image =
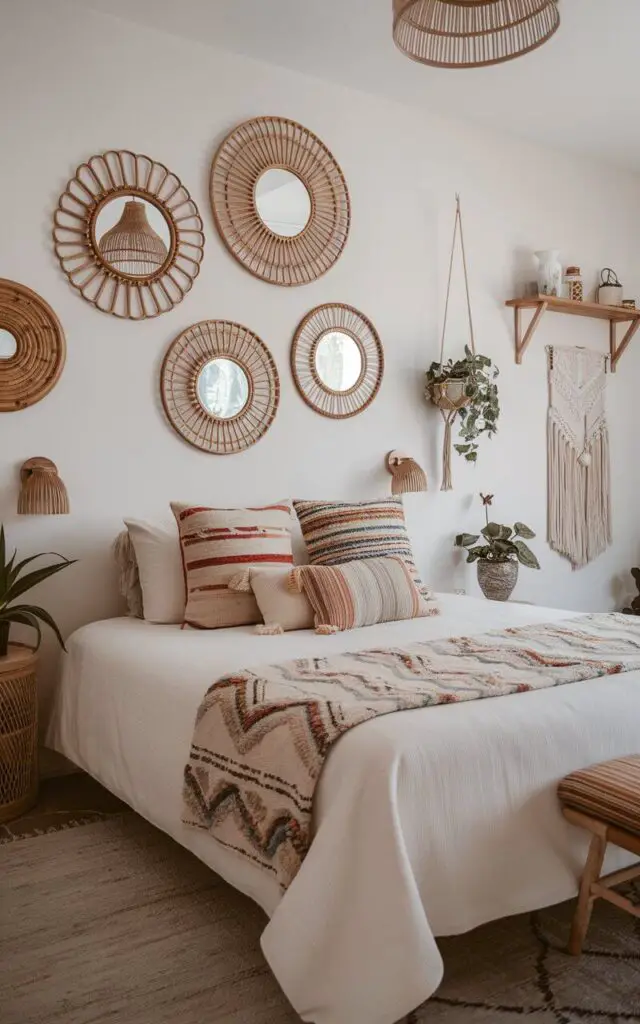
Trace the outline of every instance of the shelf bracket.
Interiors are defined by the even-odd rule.
[[[617,340],[617,336],[616,321],[610,320],[610,351],[611,373],[616,373],[617,364],[631,341],[640,327],[640,319],[635,319],[629,326],[622,339],[618,345]]]
[[[521,315],[522,311],[519,306],[514,306],[515,330],[516,356],[516,365],[522,365],[523,356],[535,333],[542,317],[548,308],[548,302],[542,301],[538,306],[532,319],[523,337],[522,334],[522,319]],[[629,341],[624,341],[621,346],[626,346]]]

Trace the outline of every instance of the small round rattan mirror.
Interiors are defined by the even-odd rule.
[[[382,345],[373,324],[362,313],[350,306],[336,303],[320,306],[310,312],[297,329],[291,349],[291,366],[295,382],[303,398],[315,411],[332,418],[348,418],[361,412],[373,401],[380,387],[384,370],[384,359]]]
[[[165,167],[145,156],[127,151],[109,151],[81,165],[61,196],[54,217],[53,233],[56,253],[70,282],[84,298],[102,311],[121,317],[138,320],[157,316],[171,309],[185,297],[200,269],[204,243],[203,226],[196,205],[178,178]]]
[[[56,383],[64,366],[66,355],[65,336],[59,320],[49,305],[37,294],[22,284],[0,278],[0,412],[20,410],[36,403],[46,396]]]
[[[224,140],[213,161],[211,177],[211,198],[214,218],[222,240],[234,257],[255,276],[270,283],[285,286],[303,285],[317,279],[329,270],[341,255],[348,237],[350,222],[350,202],[347,186],[341,170],[330,152],[318,138],[300,124],[283,118],[261,117],[242,123]]]
[[[253,333],[239,324],[225,321],[204,321],[190,327],[174,340],[165,357],[161,373],[161,397],[166,414],[173,427],[187,442],[206,452],[223,455],[240,452],[256,443],[269,428],[275,417],[279,402],[279,377],[274,361],[265,344]]]

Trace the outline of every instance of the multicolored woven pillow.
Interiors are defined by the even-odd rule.
[[[187,599],[184,617],[185,624],[206,629],[228,627],[260,622],[261,614],[252,592],[236,592],[228,588],[229,581],[243,568],[262,566],[292,566],[293,562],[291,533],[293,519],[290,505],[282,504],[260,508],[234,509],[218,509],[173,503],[171,507],[177,520],[185,578]]]
[[[289,573],[289,586],[305,594],[314,610],[316,632],[331,633],[387,622],[438,614],[438,607],[424,598],[415,583],[408,565],[402,558],[394,556],[353,561],[337,566],[300,566]]]
[[[349,502],[337,502],[297,500],[293,502],[307,547],[310,563],[317,565],[335,565],[354,560],[392,556],[400,557],[410,568],[414,579],[425,597],[431,592],[420,580],[415,564],[409,536],[406,528],[403,505],[401,497],[391,497],[377,501]]]

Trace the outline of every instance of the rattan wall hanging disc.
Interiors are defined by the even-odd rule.
[[[334,303],[320,306],[310,312],[300,324],[294,337],[291,352],[291,367],[295,383],[304,401],[318,413],[331,418],[347,418],[359,414],[374,400],[380,388],[384,371],[384,357],[382,345],[376,329],[366,316],[349,305]]]
[[[203,225],[196,205],[178,178],[163,165],[146,156],[128,151],[108,151],[80,165],[61,196],[54,217],[53,235],[55,251],[70,282],[86,300],[102,311],[123,318],[139,320],[157,316],[172,309],[189,292],[200,269],[204,244]]]
[[[331,153],[319,139],[300,124],[283,118],[262,117],[245,122],[233,130],[222,143],[213,161],[210,190],[214,218],[223,242],[235,258],[256,277],[279,286],[298,286],[314,281],[328,271],[339,258],[347,242],[350,224],[350,201],[347,185],[341,170]],[[260,189],[270,171],[274,181],[264,196]],[[295,213],[288,209],[292,203]]]
[[[173,427],[187,442],[204,451],[220,455],[232,454],[245,450],[260,440],[272,424],[279,406],[280,384],[277,368],[269,350],[259,337],[241,324],[211,320],[192,325],[174,340],[165,357],[161,372],[161,397],[166,414]]]
[[[51,307],[37,294],[23,285],[6,279],[0,279],[0,334],[3,344],[0,348],[0,412],[16,411],[34,404],[44,398],[54,386],[59,378],[65,363],[66,353],[65,336],[60,322]]]

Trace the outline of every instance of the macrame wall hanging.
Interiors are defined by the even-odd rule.
[[[569,559],[575,569],[585,566],[605,551],[612,541],[611,522],[609,442],[605,408],[607,357],[596,352],[580,348],[559,348],[547,347],[550,402],[548,418],[548,521],[549,543],[552,549]]]
[[[431,401],[440,410],[445,426],[445,432],[443,444],[443,477],[441,490],[446,491],[453,489],[451,469],[452,428],[460,410],[469,404],[470,399],[467,394],[467,379],[450,379],[432,383],[429,388]],[[451,253],[441,342],[440,363],[440,372],[442,373],[454,260],[457,239],[459,231],[466,295],[470,338],[469,347],[474,357],[476,356],[473,323],[461,211],[460,196],[456,195],[456,213]]]

